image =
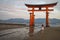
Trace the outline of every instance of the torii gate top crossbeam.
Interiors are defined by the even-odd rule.
[[[54,6],[58,3],[56,2],[57,3],[45,4],[25,4],[26,6],[32,8],[32,7],[36,8],[43,7],[47,7],[45,6],[52,7]]]

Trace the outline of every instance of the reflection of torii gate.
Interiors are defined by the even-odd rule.
[[[56,2],[57,3],[45,4],[39,4],[41,5],[37,4],[25,4],[28,8],[32,8],[32,10],[27,10],[33,12],[31,13],[30,14],[30,26],[34,26],[34,11],[46,11],[46,27],[49,27],[48,15],[50,13],[47,11],[53,11],[53,9],[48,9],[50,6],[52,8],[53,7],[58,3]],[[35,8],[39,8],[39,10],[33,9]],[[42,8],[47,8],[43,10],[42,9]]]

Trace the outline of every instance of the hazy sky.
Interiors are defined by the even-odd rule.
[[[27,11],[28,9],[25,5],[25,3],[29,3],[30,5],[30,3],[35,4],[40,4],[51,3],[58,2],[58,4],[54,7],[54,11],[48,13],[51,13],[49,14],[49,18],[55,18],[60,19],[60,0],[0,0],[0,19],[5,19],[16,18],[20,18],[29,19],[29,12]],[[35,12],[35,18],[45,18],[45,12]]]

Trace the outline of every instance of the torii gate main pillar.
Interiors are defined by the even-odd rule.
[[[32,13],[30,13],[30,20],[29,27],[30,25],[29,32],[32,33],[34,32],[34,15],[35,17],[34,12],[34,6],[32,9]]]
[[[49,17],[48,6],[46,8],[46,27],[49,27],[49,18],[48,20]]]
[[[34,12],[34,8],[32,8],[32,13],[30,13],[30,26],[34,26],[34,15],[35,17]]]

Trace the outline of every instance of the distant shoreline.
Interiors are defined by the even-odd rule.
[[[19,28],[26,27],[26,24],[15,24],[11,23],[13,24],[9,23],[0,23],[0,30],[3,30],[15,28]]]

